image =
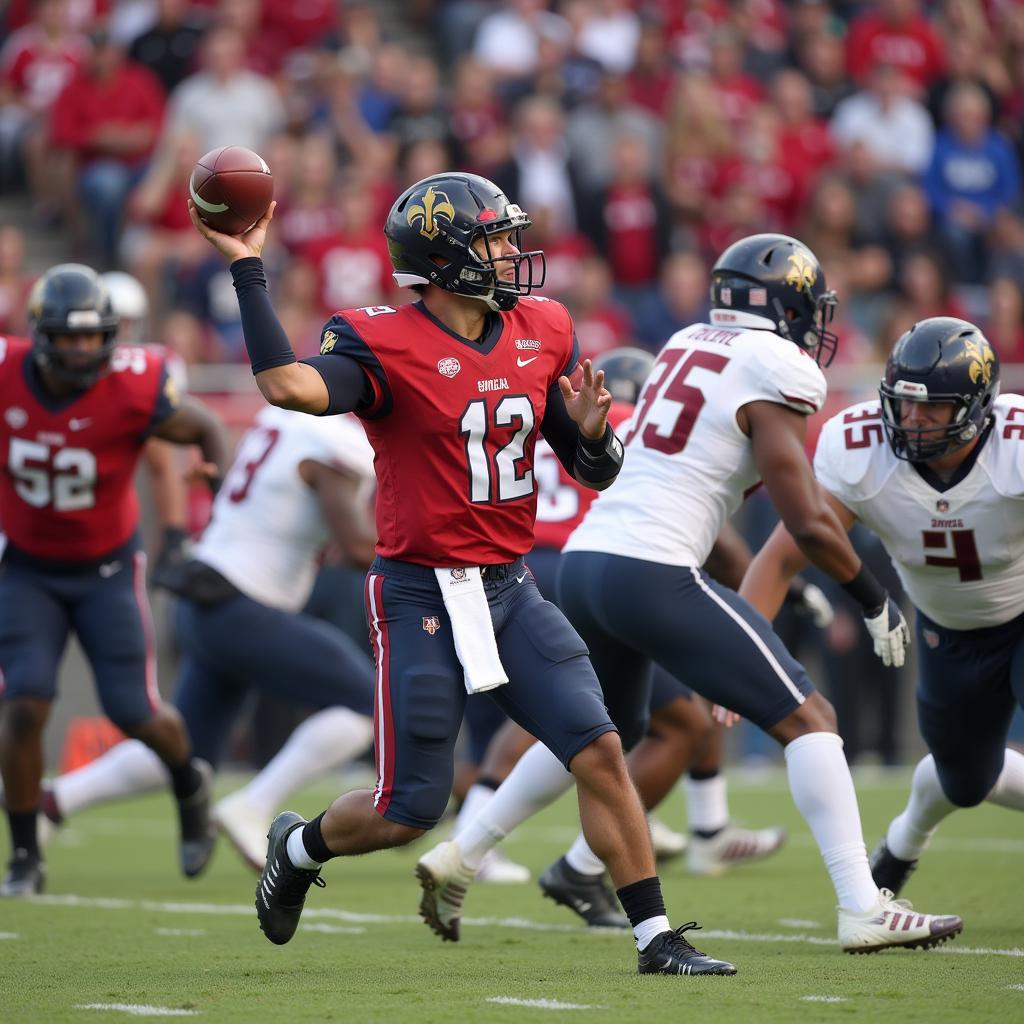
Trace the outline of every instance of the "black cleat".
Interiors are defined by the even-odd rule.
[[[588,926],[624,929],[630,928],[629,919],[621,912],[616,898],[609,886],[605,875],[584,875],[572,868],[563,856],[544,871],[537,881],[545,896],[572,910],[585,921]]]
[[[268,846],[266,862],[257,885],[255,902],[260,928],[271,942],[282,945],[290,941],[296,931],[309,886],[314,885],[323,888],[326,884],[320,876],[320,869],[312,870],[295,868],[287,858],[286,847],[288,835],[307,821],[295,812],[285,811],[275,818],[268,833]]]
[[[736,967],[731,963],[715,959],[694,948],[683,936],[684,932],[691,929],[699,930],[700,926],[695,922],[690,922],[672,931],[665,931],[656,936],[645,949],[638,953],[638,974],[698,975],[732,976],[737,973]]]
[[[199,787],[191,796],[177,801],[180,831],[180,864],[184,875],[189,878],[197,877],[207,866],[211,858],[217,834],[210,814],[213,795],[213,769],[209,763],[199,758],[192,758],[192,764],[202,777]]]
[[[910,875],[917,868],[918,860],[905,861],[895,857],[888,848],[885,838],[879,841],[870,859],[870,868],[874,882],[881,889],[889,889],[894,895],[898,895],[905,885]]]
[[[20,898],[32,896],[41,893],[44,887],[46,875],[45,865],[40,857],[30,854],[27,850],[20,848],[14,851],[14,855],[9,863],[7,872],[0,885],[0,897]]]

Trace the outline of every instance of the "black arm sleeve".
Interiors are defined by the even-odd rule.
[[[370,408],[374,401],[374,393],[370,380],[360,364],[353,358],[339,354],[328,354],[305,358],[300,361],[310,365],[322,376],[329,393],[329,406],[322,415],[333,415]]]
[[[577,425],[569,415],[557,383],[549,391],[545,414],[540,430],[570,477],[588,486],[599,490],[609,485],[617,475],[623,463],[623,447],[609,423],[606,427],[604,435],[596,440],[585,439],[580,433]]]
[[[254,374],[276,367],[293,363],[296,359],[289,340],[278,319],[270,301],[262,260],[257,257],[247,257],[230,263],[230,269],[239,304],[244,339]]]
[[[580,436],[577,424],[569,416],[559,387],[556,382],[548,391],[545,414],[540,429],[542,434],[569,475],[574,476],[575,458]]]

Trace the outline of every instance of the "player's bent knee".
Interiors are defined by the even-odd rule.
[[[776,739],[784,745],[802,736],[817,732],[838,733],[837,717],[834,708],[819,692],[815,691],[797,708],[768,731]]]
[[[427,829],[412,826],[382,818],[381,835],[381,847],[393,848],[402,847],[426,834]]]
[[[580,780],[607,774],[621,774],[628,775],[622,742],[617,732],[607,732],[600,735],[576,754],[569,763],[568,768]]]
[[[0,719],[5,735],[13,740],[32,737],[42,732],[49,714],[50,702],[35,697],[15,697],[9,699],[4,705]]]
[[[959,808],[969,808],[983,803],[996,783],[1000,773],[999,768],[993,772],[975,767],[970,770],[945,768],[936,761],[936,768],[942,790],[947,799]]]

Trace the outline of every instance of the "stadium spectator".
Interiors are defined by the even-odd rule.
[[[440,71],[436,63],[428,57],[408,57],[403,68],[400,92],[397,105],[392,112],[388,122],[387,131],[394,136],[399,147],[406,147],[415,142],[430,140],[448,141],[449,137],[449,115],[442,103]]]
[[[731,26],[723,26],[714,31],[710,40],[710,54],[709,73],[718,95],[719,114],[725,118],[732,130],[744,128],[754,107],[764,99],[764,91],[759,80],[745,71],[743,65],[743,50],[740,37]]]
[[[676,76],[676,70],[671,59],[663,21],[649,15],[641,20],[641,29],[637,43],[635,60],[627,75],[627,85],[631,102],[648,110],[660,118],[664,118],[668,111]]]
[[[332,140],[328,135],[320,133],[308,136],[299,143],[294,179],[291,187],[282,191],[275,214],[275,223],[279,240],[291,254],[302,254],[306,246],[331,236],[340,230],[342,222],[336,195],[338,168]]]
[[[543,249],[545,256],[546,273],[544,286],[538,293],[566,303],[567,296],[571,294],[583,260],[594,254],[595,248],[591,240],[580,231],[561,229],[557,214],[548,206],[538,206],[530,210],[532,225],[530,229],[531,247]]]
[[[878,67],[888,65],[897,67],[905,73],[921,92],[941,76],[945,63],[943,42],[937,30],[922,13],[920,0],[877,0],[874,4],[868,5],[851,21],[847,41],[847,62],[850,74],[859,83],[869,83]]]
[[[815,114],[824,117],[831,117],[840,102],[850,96],[853,90],[846,74],[845,53],[841,38],[826,31],[804,37],[799,40],[796,63],[801,71],[807,76],[812,88],[812,104]]]
[[[654,352],[658,352],[672,334],[693,322],[703,322],[709,310],[709,281],[707,265],[699,256],[688,252],[672,253],[662,266],[657,290],[645,298],[636,311],[634,334],[636,342]]]
[[[905,182],[893,190],[888,199],[883,228],[879,237],[888,253],[890,261],[890,275],[886,283],[887,289],[895,288],[902,272],[902,267],[907,256],[917,251],[941,251],[941,240],[938,232],[932,221],[927,195],[917,183]]]
[[[1017,159],[1008,142],[991,126],[989,102],[983,90],[975,84],[959,84],[951,90],[946,100],[943,125],[938,134],[934,154],[924,180],[932,207],[950,254],[951,263],[958,279],[972,284],[984,281],[987,262],[984,239],[999,208],[1014,206],[1020,197],[1020,172]]]
[[[149,69],[126,59],[122,46],[103,33],[92,38],[93,50],[86,65],[69,81],[53,106],[52,142],[73,154],[77,196],[102,268],[115,266],[125,199],[144,174],[147,160],[160,133],[164,113],[165,97],[162,85]]]
[[[634,65],[641,31],[641,22],[634,5],[626,0],[591,0],[583,6],[587,13],[575,40],[575,47],[580,54],[598,62],[605,70],[617,74],[627,74]]]
[[[505,123],[505,114],[497,95],[494,77],[489,68],[471,56],[464,56],[454,70],[451,93],[449,126],[452,140],[460,157],[465,161],[475,142],[493,132]]]
[[[282,325],[294,341],[296,354],[301,358],[319,353],[319,339],[325,316],[321,292],[319,275],[315,264],[300,258],[289,261],[282,272],[276,296],[276,307]]]
[[[799,165],[805,178],[816,176],[835,159],[835,149],[826,120],[814,113],[812,88],[806,76],[793,68],[779,70],[771,79],[772,100],[781,119],[779,143],[790,159]]]
[[[25,237],[19,229],[11,225],[0,226],[0,333],[7,334],[24,335],[26,331],[25,309],[27,297],[34,279],[25,266]]]
[[[991,283],[988,290],[988,300],[989,314],[984,332],[995,348],[1002,363],[1024,363],[1024,294],[1016,281],[1008,277],[997,277]]]
[[[913,318],[913,322],[936,316],[951,316],[966,320],[966,311],[953,292],[949,269],[941,255],[926,251],[918,251],[908,256],[904,262],[899,281],[900,290]]]
[[[503,79],[523,79],[531,75],[538,67],[538,41],[540,37],[552,37],[563,42],[567,40],[570,29],[564,18],[548,10],[546,0],[511,0],[486,16],[479,24],[474,42],[473,55]]]
[[[614,297],[614,284],[611,269],[607,261],[599,255],[589,255],[580,260],[575,272],[571,289],[563,298],[572,314],[576,332],[580,342],[581,357],[594,359],[605,352],[630,343],[632,333],[629,313]]]
[[[170,93],[193,69],[204,28],[189,0],[158,0],[156,7],[156,20],[154,24],[131,41],[128,52],[129,58],[147,67],[159,78],[166,92]]]

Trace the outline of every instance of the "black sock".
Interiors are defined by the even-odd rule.
[[[495,791],[500,787],[502,781],[490,776],[481,776],[476,779],[474,784]]]
[[[38,845],[37,826],[38,811],[16,812],[8,810],[7,813],[13,847],[16,851],[20,849],[26,850],[31,857],[40,858],[40,853]]]
[[[696,829],[692,830],[694,835],[704,839],[711,839],[718,835],[723,830],[720,827],[719,829],[709,830]]]
[[[167,765],[170,774],[173,794],[177,800],[184,800],[194,795],[200,788],[203,778],[190,759],[177,766]]]
[[[633,883],[617,890],[617,896],[626,914],[634,928],[642,922],[658,916],[667,916],[667,913],[658,876],[653,876]]]
[[[312,859],[318,862],[323,863],[338,856],[328,848],[323,837],[321,826],[325,811],[304,825],[302,832],[303,843],[307,852]]]
[[[704,781],[717,777],[720,772],[718,768],[706,771],[698,770],[690,770],[689,775],[690,779],[697,782]]]

